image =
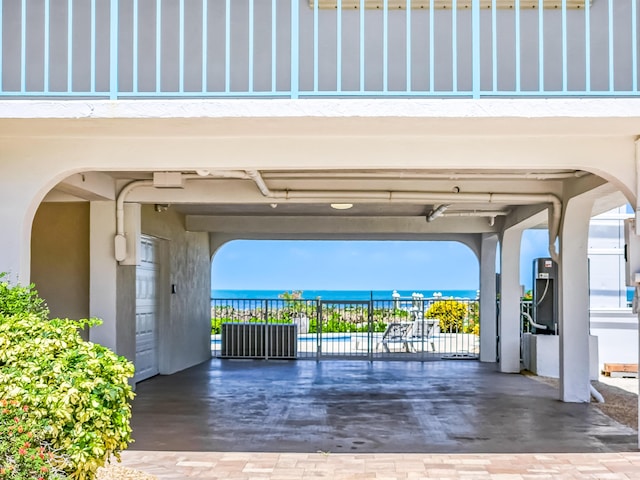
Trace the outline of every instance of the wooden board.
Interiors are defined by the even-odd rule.
[[[603,373],[606,375],[611,375],[611,373],[616,373],[620,372],[625,373],[636,373],[637,375],[638,369],[638,364],[628,364],[608,363],[604,363]]]

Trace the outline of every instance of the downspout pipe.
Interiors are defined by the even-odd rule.
[[[590,389],[590,393],[593,398],[599,403],[605,403],[605,400],[602,394],[590,383],[589,385]]]
[[[127,256],[127,251],[126,238],[124,230],[124,205],[127,195],[134,189],[145,186],[153,186],[153,180],[136,180],[138,181],[133,181],[124,186],[117,196],[116,203],[116,234],[114,239],[115,255],[115,259],[120,262],[124,260]]]

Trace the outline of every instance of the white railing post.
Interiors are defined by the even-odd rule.
[[[291,57],[290,61],[291,67],[290,91],[291,98],[296,99],[299,95],[299,0],[292,0],[291,7]]]
[[[479,98],[481,89],[480,82],[480,34],[480,0],[472,0],[472,78],[472,86],[473,98]]]
[[[118,95],[118,0],[111,0],[110,7],[110,99],[117,99]]]

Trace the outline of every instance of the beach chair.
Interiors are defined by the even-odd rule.
[[[387,353],[391,353],[390,345],[401,345],[402,349],[407,352],[410,352],[408,335],[414,324],[413,322],[392,322],[387,325],[386,329],[376,347],[376,351],[382,346]]]
[[[426,344],[430,345],[432,352],[436,352],[434,338],[439,329],[439,319],[427,319],[420,317],[413,321],[411,328],[406,332],[406,342],[411,351],[415,352],[419,351],[423,351],[425,343]]]

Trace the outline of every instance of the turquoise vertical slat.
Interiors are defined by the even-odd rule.
[[[226,0],[225,15],[225,92],[228,93],[230,92],[230,71],[231,39],[231,4],[230,0]]]
[[[568,60],[567,51],[567,5],[566,0],[562,0],[562,92],[565,93],[567,92],[567,64]]]
[[[118,4],[119,0],[111,0],[110,9],[110,99],[116,99],[118,95],[118,14]]]
[[[72,92],[73,84],[73,0],[68,0],[67,5],[67,74],[67,92],[70,93]]]
[[[138,93],[139,86],[138,83],[138,43],[139,35],[138,31],[139,15],[139,5],[138,0],[134,0],[133,7],[133,44],[132,61],[133,77],[132,81],[133,93]]]
[[[520,0],[515,0],[514,6],[516,11],[515,12],[515,72],[516,77],[515,79],[516,89],[517,93],[521,91],[521,38],[520,23],[521,19]]]
[[[95,0],[91,0],[91,5],[91,58],[90,63],[91,67],[90,74],[90,89],[91,93],[95,93],[96,89],[96,51],[97,47],[96,42],[96,4]],[[111,25],[113,19],[110,19],[110,27]]]
[[[21,20],[22,25],[21,32],[21,93],[26,93],[26,32],[27,28],[26,5],[26,0],[22,0],[21,11]]]
[[[360,80],[360,92],[365,92],[365,51],[366,53],[365,46],[365,0],[360,0],[360,31],[359,29],[360,37],[360,50],[359,48],[360,56],[359,60]]]
[[[386,92],[388,91],[388,14],[389,16],[388,0],[383,0],[383,62],[383,91]]]
[[[406,9],[406,76],[406,90],[410,93],[412,90],[412,46],[411,38],[412,24],[411,17],[412,9],[411,0],[407,0]]]
[[[156,59],[156,92],[161,92],[161,80],[162,62],[161,58],[162,50],[161,45],[162,47],[162,0],[156,0],[156,53],[155,51]]]
[[[319,41],[319,0],[314,0],[313,13],[314,30],[313,47],[313,89],[314,93],[318,92],[319,84],[318,86],[319,70],[319,55],[318,51]]]
[[[434,46],[435,38],[435,34],[434,30],[435,26],[434,16],[435,18],[434,0],[429,0],[429,90],[432,94],[435,90],[435,44]]]
[[[202,70],[201,87],[201,92],[204,93],[207,91],[208,79],[208,60],[207,62],[208,54],[208,0],[202,0],[202,40],[201,44],[202,52],[201,66]]]
[[[540,93],[544,91],[544,56],[545,58],[544,51],[544,0],[538,0],[538,64],[539,68],[538,91]]]
[[[49,92],[49,77],[50,55],[50,0],[45,0],[44,9],[44,54],[44,67],[43,72],[44,88],[44,92],[47,93]]]
[[[638,39],[637,32],[637,3],[635,0],[631,0],[632,10],[631,22],[632,32],[632,91],[637,93],[638,89],[638,52],[637,43]]]
[[[254,12],[254,6],[255,0],[249,0],[249,15],[248,38],[248,88],[249,92],[253,92],[254,88],[253,84],[254,80]]]
[[[336,30],[336,89],[339,93],[342,89],[342,21],[342,0],[337,0]]]
[[[473,98],[480,98],[481,84],[480,86],[481,72],[480,43],[481,39],[480,34],[480,0],[472,0],[472,90]]]
[[[184,92],[184,30],[184,0],[180,0],[179,5],[179,67],[179,91],[180,93]]]
[[[491,19],[492,43],[492,92],[496,94],[498,87],[498,60],[497,29],[497,9],[496,0],[492,0],[491,3],[492,16]]]
[[[275,93],[277,90],[277,35],[276,37],[277,29],[277,7],[276,0],[272,0],[271,10],[272,14],[271,37],[271,72],[272,76],[271,81],[271,91]]]
[[[614,51],[613,10],[613,0],[608,0],[608,38],[609,74],[609,90],[611,93],[614,89]]]
[[[591,46],[590,48],[591,40],[590,36],[591,32],[590,11],[590,0],[585,0],[584,10],[585,24],[585,91],[590,92],[591,90]],[[631,0],[634,2],[635,4],[635,0]]]
[[[291,86],[291,98],[298,98],[299,94],[299,0],[292,0],[291,15],[291,78],[290,82]]]
[[[452,8],[451,6],[452,16],[451,24],[452,30],[452,91],[457,93],[458,89],[457,59],[457,0],[452,0]]]

